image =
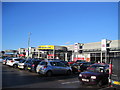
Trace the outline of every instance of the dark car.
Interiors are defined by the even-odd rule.
[[[75,62],[74,61],[69,61],[68,63],[71,67]]]
[[[78,72],[82,72],[88,68],[86,67],[88,67],[93,64],[90,62],[78,62],[80,63],[75,63],[71,65],[72,71],[74,73]]]
[[[108,72],[109,68],[108,70],[109,66],[110,65],[101,63],[97,63],[95,64],[94,64],[86,69],[88,70],[84,72],[81,72],[79,75],[79,81],[83,84],[95,84],[99,86],[100,86],[104,85],[108,83],[108,79],[109,73],[108,74],[109,70]]]
[[[76,62],[74,63],[86,62],[85,60],[76,60]]]
[[[38,64],[43,60],[41,59],[30,59],[26,60],[26,62],[24,64],[24,70],[28,70],[32,72],[36,72],[36,68]]]

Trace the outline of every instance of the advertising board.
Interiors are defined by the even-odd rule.
[[[40,50],[53,49],[54,49],[54,45],[40,45],[42,46],[38,46],[39,51]]]

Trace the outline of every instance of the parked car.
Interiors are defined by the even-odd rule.
[[[6,65],[7,61],[10,57],[6,57],[2,59],[2,64],[5,65]]]
[[[109,70],[108,72],[109,68],[108,70],[109,66],[110,65],[101,63],[97,63],[95,64],[94,64],[87,68],[87,71],[83,72],[82,71],[79,75],[79,81],[83,84],[95,84],[99,86],[100,86],[104,85],[108,83],[108,79],[109,73],[108,74]]]
[[[24,69],[24,65],[26,60],[25,59],[21,59],[18,64],[18,68],[20,69]]]
[[[9,58],[7,61],[6,65],[11,66],[15,68],[19,67],[18,66],[18,64],[21,59],[22,58]]]
[[[76,60],[75,63],[86,62],[85,60]]]
[[[39,63],[36,69],[37,73],[40,74],[48,76],[52,76],[54,74],[66,74],[70,75],[72,70],[71,67],[70,67],[59,61],[55,60],[52,60],[48,61],[43,61]]]
[[[71,67],[75,62],[74,61],[69,61],[68,63]]]
[[[27,70],[32,72],[36,72],[36,68],[40,61],[41,62],[43,60],[39,59],[41,60],[35,59],[28,59],[24,64],[24,70]]]
[[[90,62],[78,62],[80,63],[75,63],[72,65],[71,66],[73,73],[80,72],[82,72],[86,70],[88,66],[89,68],[89,66],[93,64]]]

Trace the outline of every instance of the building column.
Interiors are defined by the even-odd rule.
[[[67,59],[67,52],[65,52],[65,61],[69,61]]]
[[[40,51],[38,49],[38,58],[40,58]]]
[[[102,50],[101,52],[101,64],[102,62]]]

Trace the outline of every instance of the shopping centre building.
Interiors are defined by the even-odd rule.
[[[89,62],[90,61],[101,62],[105,62],[109,61],[109,59],[113,57],[117,57],[120,56],[120,48],[119,46],[120,40],[110,40],[104,39],[99,42],[87,43],[76,43],[73,45],[60,46],[52,45],[40,45],[37,47],[21,48],[18,49],[19,56],[29,57],[34,58],[41,58],[54,59],[52,58],[57,59],[61,59],[67,61],[68,61],[85,60]]]

